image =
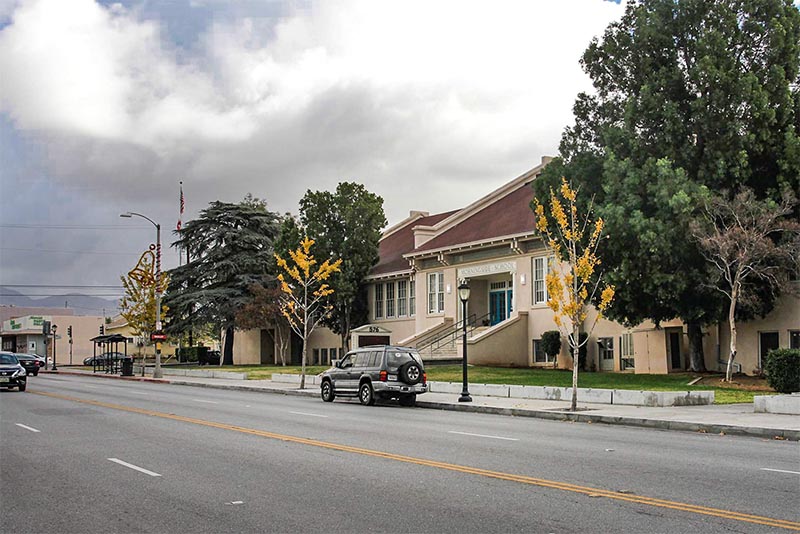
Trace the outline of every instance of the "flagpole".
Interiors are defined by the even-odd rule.
[[[184,211],[185,203],[183,191],[182,186],[183,182],[181,180],[179,183],[180,192],[179,205],[179,216],[176,227],[179,232],[182,227],[182,218]],[[179,262],[179,266],[183,265],[182,261],[183,257],[180,247],[178,248]]]

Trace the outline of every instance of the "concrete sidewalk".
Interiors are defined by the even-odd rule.
[[[718,434],[745,435],[769,439],[784,439],[800,441],[800,416],[765,413],[755,413],[752,404],[669,407],[649,407],[579,403],[579,412],[569,412],[569,402],[480,396],[473,396],[472,403],[458,403],[458,395],[439,393],[427,393],[418,397],[417,406],[421,408],[462,411],[579,422],[611,424]],[[57,371],[41,371],[42,373],[67,374],[134,381],[166,383],[177,385],[319,397],[319,392],[316,386],[300,390],[295,385],[264,380],[241,380],[218,378],[180,377],[167,377],[160,379],[145,377],[124,377],[74,369],[62,368]]]

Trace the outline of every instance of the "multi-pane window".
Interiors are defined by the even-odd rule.
[[[328,357],[328,350],[327,348],[324,348],[320,349],[320,358],[319,363],[324,365],[327,361]]]
[[[543,343],[541,339],[534,339],[533,342],[533,347],[534,363],[553,363],[556,358],[552,357],[545,353]]]
[[[415,292],[415,281],[411,280],[409,283],[409,316],[415,316],[416,305]]]
[[[789,332],[790,336],[790,348],[793,349],[800,349],[800,331],[791,331]]]
[[[397,288],[398,308],[397,313],[399,317],[403,317],[407,315],[407,296],[408,298],[407,291],[408,281],[404,280],[397,281]]]
[[[620,353],[621,363],[620,367],[622,370],[633,369],[635,360],[634,358],[633,333],[624,333],[620,338]]]
[[[442,313],[444,310],[444,278],[443,273],[430,273],[428,276],[428,313]]]
[[[548,265],[548,258],[544,257],[534,258],[533,279],[534,304],[544,304],[547,302],[548,298],[546,286],[546,277]]]
[[[394,282],[388,282],[385,284],[386,294],[386,317],[390,318],[395,316],[395,286]]]
[[[379,319],[383,318],[384,307],[383,292],[383,284],[379,283],[374,285],[374,294],[375,300],[374,311],[374,315],[375,319]]]

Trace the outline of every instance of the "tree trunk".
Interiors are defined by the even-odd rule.
[[[738,298],[738,291],[737,284],[734,284],[733,290],[732,290],[728,316],[730,331],[730,348],[729,357],[726,370],[726,382],[732,382],[732,376],[733,364],[736,356],[737,348],[737,330],[735,320],[735,310]]]
[[[577,411],[577,394],[578,372],[580,357],[580,345],[579,326],[573,326],[573,343],[574,347],[573,358],[572,394],[571,405],[571,411]]]
[[[303,331],[303,344],[301,360],[301,372],[300,389],[304,389],[305,387],[306,364],[307,358],[307,350],[308,328],[308,314],[306,311],[304,314]]]
[[[234,335],[234,327],[231,325],[226,328],[225,333],[225,337],[223,351],[223,356],[222,365],[233,365],[233,357]]]
[[[689,321],[687,324],[689,345],[690,369],[693,372],[706,372],[703,345],[703,335],[700,323],[693,321]]]

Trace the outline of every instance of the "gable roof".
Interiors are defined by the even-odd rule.
[[[404,225],[392,228],[379,242],[379,262],[371,269],[370,276],[378,276],[400,271],[410,270],[409,261],[402,256],[414,251],[414,235],[413,228],[418,225],[431,226],[443,220],[459,210],[455,210],[430,216],[417,212],[417,216],[412,215]]]
[[[526,184],[495,201],[489,204],[464,220],[420,246],[414,252],[423,252],[452,247],[461,244],[483,241],[495,237],[525,234],[533,232],[535,228],[533,212],[530,207],[534,194],[530,184]]]
[[[370,271],[370,278],[410,272],[412,268],[409,261],[413,258],[431,255],[439,251],[458,248],[465,245],[477,245],[489,241],[508,240],[523,236],[529,236],[535,234],[535,223],[530,204],[534,196],[531,184],[552,158],[544,157],[539,165],[498,188],[464,208],[431,216],[424,212],[412,212],[410,217],[387,230],[379,244],[379,263]]]

